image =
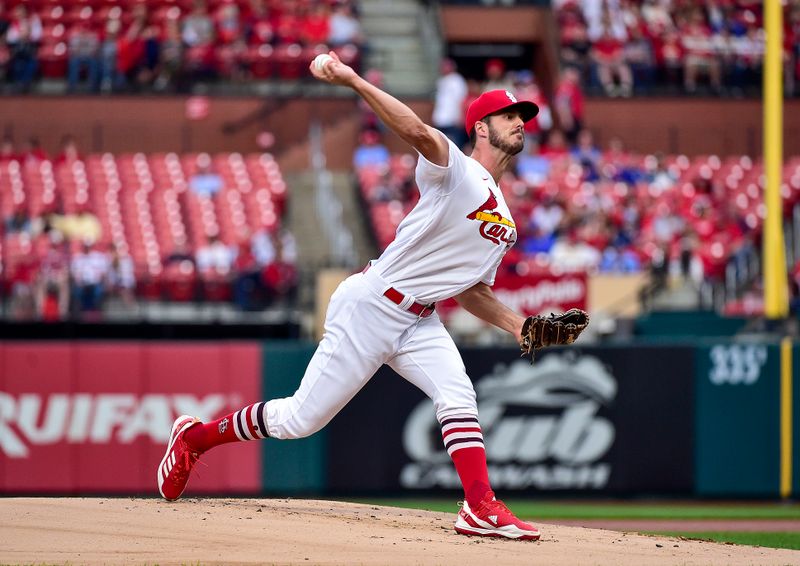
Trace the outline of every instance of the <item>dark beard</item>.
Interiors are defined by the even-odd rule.
[[[512,156],[517,154],[522,151],[524,144],[524,138],[518,142],[506,142],[501,139],[497,131],[489,124],[487,124],[489,131],[489,135],[488,140],[491,145],[499,149],[505,153]]]

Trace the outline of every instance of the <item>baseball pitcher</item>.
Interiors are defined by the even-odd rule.
[[[176,500],[185,489],[192,468],[204,452],[221,444],[266,438],[293,439],[309,436],[324,427],[361,389],[381,365],[386,364],[431,397],[441,428],[443,442],[462,482],[465,499],[456,518],[455,529],[460,534],[538,540],[539,529],[516,518],[491,490],[474,390],[456,346],[436,313],[435,304],[453,296],[468,312],[514,335],[526,356],[547,345],[573,342],[589,320],[581,310],[556,317],[532,317],[527,320],[498,301],[491,290],[497,269],[506,251],[517,241],[517,229],[497,182],[523,145],[523,125],[539,112],[534,102],[517,101],[512,93],[500,89],[484,93],[469,106],[464,124],[475,148],[468,157],[439,131],[427,125],[403,103],[363,79],[332,52],[310,65],[316,79],[353,89],[393,131],[420,153],[415,178],[420,191],[419,202],[398,227],[396,238],[379,258],[341,283],[329,301],[323,337],[306,370],[296,393],[291,397],[252,404],[207,424],[185,414],[174,421],[164,458],[157,469],[158,491],[168,500]]]

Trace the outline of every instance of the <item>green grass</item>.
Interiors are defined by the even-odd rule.
[[[653,534],[661,536],[678,536],[690,539],[707,540],[745,545],[800,550],[800,533],[792,532],[741,532],[719,531],[712,531],[708,532],[649,532],[646,534]]]
[[[671,504],[640,502],[598,503],[587,503],[519,500],[513,499],[504,499],[505,503],[521,518],[545,520],[556,519],[800,519],[800,504],[764,503],[693,503]],[[456,513],[458,508],[454,500],[386,499],[373,499],[360,502],[370,504]]]

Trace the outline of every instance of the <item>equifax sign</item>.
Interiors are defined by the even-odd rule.
[[[142,437],[148,437],[153,443],[160,444],[166,442],[174,418],[182,413],[196,416],[203,420],[211,420],[228,405],[238,405],[240,401],[220,392],[199,396],[188,394],[148,394],[140,395],[121,393],[55,393],[46,395],[35,393],[12,394],[0,391],[0,452],[8,458],[28,458],[32,445],[50,445],[64,442],[74,444],[107,444],[111,443],[130,444]]]

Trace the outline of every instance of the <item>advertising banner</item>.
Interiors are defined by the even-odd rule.
[[[156,468],[164,452],[173,419],[183,413],[210,420],[261,398],[261,349],[257,343],[43,342],[34,343],[0,342],[0,490],[4,493],[131,493],[157,494]],[[260,490],[261,470],[258,442],[232,448],[223,447],[202,457],[207,466],[192,481],[186,494],[217,492],[252,492]]]
[[[525,315],[549,314],[551,312],[563,312],[571,308],[587,309],[588,281],[586,272],[565,273],[558,275],[545,272],[537,272],[526,276],[498,274],[492,290],[500,301],[514,310]],[[437,310],[443,319],[447,319],[459,307],[455,300],[451,299],[437,304]]]
[[[548,351],[532,366],[512,349],[461,349],[468,373],[474,380],[492,485],[503,492],[660,493],[691,494],[693,486],[694,431],[693,408],[694,349],[690,347],[643,347],[568,348]],[[333,491],[418,490],[459,489],[459,479],[442,444],[441,435],[430,400],[390,370],[384,367],[329,426],[329,486]]]
[[[779,345],[735,343],[728,342],[698,347],[696,384],[697,390],[697,463],[696,479],[698,496],[727,496],[742,495],[777,496],[779,491],[780,465],[780,354]]]

